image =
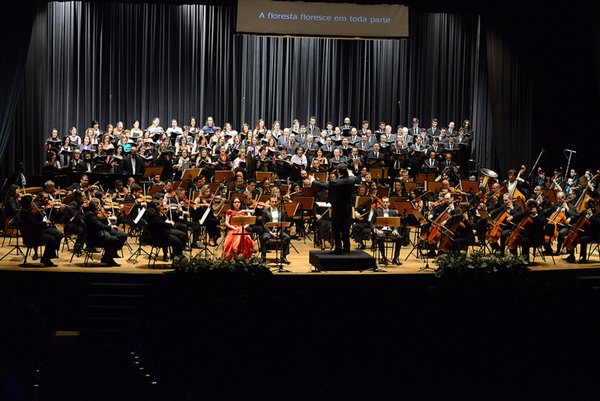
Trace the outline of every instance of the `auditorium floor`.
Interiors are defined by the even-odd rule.
[[[131,253],[128,249],[124,250],[125,254],[123,258],[117,260],[121,267],[105,267],[98,262],[101,256],[97,253],[86,268],[83,263],[83,257],[76,257],[70,262],[72,253],[66,249],[60,253],[60,258],[52,260],[59,266],[52,268],[44,268],[36,261],[29,259],[27,267],[19,267],[23,260],[23,256],[17,256],[14,252],[4,258],[0,263],[0,271],[5,270],[49,271],[60,272],[80,272],[138,274],[160,274],[169,269],[170,264],[162,261],[162,252],[154,268],[148,267],[148,257],[144,254],[137,259],[137,263],[128,260]],[[282,266],[294,274],[426,274],[432,274],[435,267],[435,259],[429,259],[429,265],[432,269],[423,269],[424,261],[415,257],[416,250],[406,261],[406,257],[410,252],[411,248],[402,248],[401,256],[402,266],[391,265],[385,266],[379,265],[387,271],[375,272],[366,271],[362,272],[349,270],[345,271],[333,271],[316,273],[312,272],[312,267],[309,263],[309,251],[315,249],[307,238],[306,244],[301,240],[293,240],[292,243],[298,252],[291,248],[288,260],[292,263]],[[592,269],[600,268],[600,255],[595,251],[591,258],[591,262],[586,264],[571,264],[563,261],[561,257],[555,256],[555,266],[549,256],[545,262],[537,258],[536,265],[531,267],[533,271]],[[12,249],[7,242],[4,247],[0,247],[0,258]],[[267,262],[273,262],[274,252],[270,251],[267,256]],[[220,248],[215,252],[214,248],[210,248],[218,257],[222,253]],[[137,244],[132,244],[133,249],[137,249]],[[198,250],[193,250],[193,255],[197,254]],[[143,247],[148,251],[149,247]],[[188,257],[189,252],[185,252]]]

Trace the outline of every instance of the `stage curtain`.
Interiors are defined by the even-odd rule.
[[[42,5],[36,16],[19,104],[3,166],[10,168],[17,160],[25,160],[28,174],[37,173],[42,162],[44,140],[54,126],[64,136],[72,125],[82,134],[94,119],[104,125],[122,120],[128,128],[136,119],[146,128],[154,116],[159,116],[165,128],[173,117],[183,126],[193,116],[201,121],[211,114],[220,125],[229,120],[237,129],[245,121],[254,126],[258,118],[264,118],[269,126],[276,119],[286,127],[294,117],[305,123],[310,115],[316,116],[321,127],[328,121],[338,124],[348,115],[357,126],[363,118],[370,120],[373,129],[381,119],[392,125],[407,125],[414,115],[422,119],[422,126],[429,126],[430,118],[437,117],[443,125],[453,120],[458,127],[465,118],[472,119],[476,133],[474,147],[482,165],[493,168],[497,154],[497,144],[489,140],[492,130],[488,94],[494,93],[486,83],[488,58],[481,53],[480,21],[478,15],[412,13],[410,17],[410,39],[365,41],[325,39],[260,37],[235,34],[235,10],[226,6],[53,2]]]
[[[14,133],[13,125],[15,112],[19,103],[24,73],[24,67],[26,62],[35,11],[34,0],[25,0],[16,2],[9,2],[0,7],[4,13],[5,18],[0,26],[0,49],[2,50],[3,58],[0,64],[0,87],[2,91],[0,98],[0,160],[5,153]],[[2,175],[3,181],[13,171],[14,163],[8,167],[2,169],[6,170]]]

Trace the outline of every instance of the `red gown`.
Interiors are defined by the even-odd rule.
[[[240,235],[242,231],[242,226],[235,226],[236,228],[228,231],[227,235],[224,241],[222,257],[225,260],[230,260],[241,254],[247,259],[251,257],[253,252],[254,242],[250,236],[249,233],[245,235]],[[245,211],[235,211],[230,209],[226,212],[230,219],[236,216],[245,216],[247,215]]]

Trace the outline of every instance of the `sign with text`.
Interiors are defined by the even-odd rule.
[[[390,5],[386,4],[370,5],[343,3],[325,3],[293,1],[253,0],[238,0],[237,21],[237,33],[245,33],[299,36],[354,38],[397,38],[408,37],[408,7],[401,5]]]

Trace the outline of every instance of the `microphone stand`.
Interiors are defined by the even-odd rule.
[[[568,160],[567,162],[567,166],[565,170],[564,181],[566,186],[567,179],[569,172],[570,165],[572,156],[572,154],[575,152],[572,150],[565,149],[564,152],[569,152]]]
[[[545,151],[543,148],[542,148],[532,168],[531,169],[529,176],[530,186],[530,194],[533,190],[534,185],[533,177],[534,171],[536,171],[537,166],[541,158],[541,157]]]

